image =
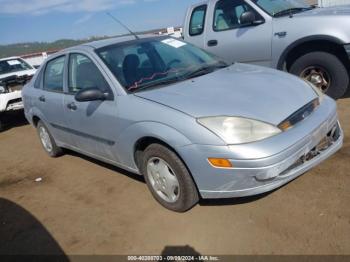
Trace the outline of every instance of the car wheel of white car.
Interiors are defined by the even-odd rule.
[[[330,53],[324,52],[312,52],[304,55],[300,57],[291,65],[290,69],[290,73],[294,74],[310,82],[322,91],[331,97],[335,99],[341,98],[345,93],[349,85],[349,77],[347,69],[337,56]]]
[[[151,192],[154,197],[160,204],[169,209],[178,212],[184,212],[193,207],[199,200],[197,189],[190,174],[181,159],[172,151],[163,145],[157,144],[152,144],[146,148],[143,155],[142,168],[142,173]]]
[[[55,142],[52,136],[47,128],[42,121],[39,121],[37,125],[37,131],[42,145],[45,151],[52,157],[57,157],[61,155],[62,155],[63,151],[62,148],[58,147]]]

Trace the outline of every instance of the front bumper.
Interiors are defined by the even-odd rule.
[[[180,153],[191,171],[200,193],[203,198],[223,198],[238,197],[254,195],[270,191],[279,187],[287,183],[296,178],[328,158],[342,147],[343,139],[343,133],[338,122],[335,103],[331,99],[326,98],[317,110],[311,115],[296,126],[280,135],[262,142],[248,144],[237,146],[214,146],[192,145],[180,148]],[[233,165],[233,169],[221,169],[212,167],[206,160],[209,157],[225,158],[230,159]],[[325,144],[323,143],[327,137],[329,143]],[[322,142],[322,148],[319,146]]]
[[[23,109],[23,103],[21,93],[21,91],[14,91],[12,92],[0,94],[0,112],[9,111],[11,111]]]

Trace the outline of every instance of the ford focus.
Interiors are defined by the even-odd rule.
[[[23,90],[23,95],[26,119],[36,128],[44,149],[52,158],[61,155],[65,149],[73,150],[143,176],[151,193],[158,202],[168,209],[183,212],[194,206],[201,198],[228,198],[255,195],[276,189],[300,176],[332,155],[342,146],[343,134],[338,120],[335,102],[310,84],[294,76],[271,69],[237,63],[229,65],[210,54],[183,41],[167,37],[149,37],[135,38],[128,36],[85,44],[62,51],[50,57],[40,68],[33,79]]]

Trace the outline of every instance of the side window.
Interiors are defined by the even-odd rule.
[[[246,11],[244,7],[245,6],[239,5],[241,6],[237,6],[235,9],[236,18],[237,17],[241,17],[242,14]]]
[[[81,90],[85,88],[90,88],[95,87],[99,88],[102,92],[107,92],[111,93],[109,86],[105,79],[100,71],[91,59],[84,55],[80,54],[71,54],[69,60],[69,78],[68,85],[69,93],[74,94]]]
[[[196,7],[193,11],[191,16],[189,30],[189,34],[192,36],[194,36],[202,34],[204,30],[206,13],[207,7],[206,5],[201,5],[203,6]]]
[[[214,13],[214,23],[213,27],[214,31],[222,31],[237,28],[244,26],[240,22],[240,18],[242,14],[247,11],[251,11],[254,12],[257,19],[259,19],[262,17],[258,13],[243,0],[222,0],[217,2]]]
[[[50,91],[59,92],[63,92],[63,79],[64,69],[65,57],[63,56],[52,60],[48,62],[45,69],[44,80],[44,89]]]

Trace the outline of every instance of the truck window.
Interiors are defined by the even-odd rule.
[[[243,25],[240,22],[240,17],[244,12],[249,11],[253,11],[257,18],[261,16],[243,0],[222,0],[217,2],[214,12],[214,23],[213,27],[214,31],[222,31],[231,29],[238,28]]]
[[[201,5],[203,6],[199,6],[194,9],[191,16],[189,30],[189,34],[192,36],[194,36],[202,34],[204,30],[205,19],[207,7],[206,5]]]

